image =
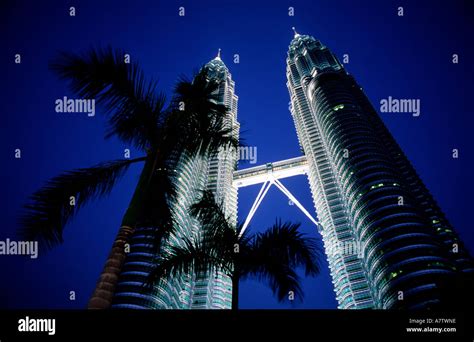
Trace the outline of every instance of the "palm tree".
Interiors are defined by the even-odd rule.
[[[283,223],[279,220],[265,232],[251,235],[246,232],[241,233],[241,225],[235,227],[225,215],[221,204],[217,203],[212,192],[204,191],[201,199],[190,208],[191,214],[198,218],[202,226],[201,235],[195,239],[184,239],[182,246],[171,246],[157,255],[157,265],[151,273],[147,285],[155,284],[160,281],[185,274],[203,274],[221,271],[232,279],[232,310],[238,309],[239,281],[246,278],[254,278],[267,283],[280,302],[286,300],[292,292],[294,299],[303,299],[303,293],[296,271],[298,267],[304,267],[306,276],[316,276],[319,272],[319,250],[316,246],[315,239],[307,237],[297,230],[301,224]]]
[[[118,278],[126,255],[125,248],[133,232],[140,227],[154,227],[156,232],[155,244],[158,251],[161,243],[175,229],[171,209],[175,194],[175,180],[174,167],[180,155],[185,153],[190,156],[212,154],[221,147],[239,145],[228,129],[222,128],[222,118],[227,111],[226,107],[218,103],[216,92],[218,84],[208,77],[208,69],[202,68],[192,81],[182,78],[178,81],[171,104],[165,109],[165,96],[156,90],[156,82],[145,80],[144,74],[137,63],[127,64],[123,62],[124,52],[110,48],[93,49],[85,54],[62,53],[49,67],[62,79],[69,81],[71,90],[80,98],[95,99],[97,105],[102,108],[108,119],[106,138],[114,136],[144,152],[141,158],[110,161],[91,167],[66,172],[48,181],[46,185],[32,195],[25,207],[26,211],[21,220],[20,234],[24,240],[37,240],[48,249],[63,242],[63,229],[79,209],[92,199],[106,196],[131,164],[144,162],[138,183],[125,214],[93,295],[89,302],[88,308],[106,308],[110,307]]]

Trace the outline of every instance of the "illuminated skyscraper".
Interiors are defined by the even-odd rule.
[[[151,291],[143,287],[149,273],[154,266],[154,254],[150,243],[153,238],[153,231],[149,229],[140,229],[135,232],[130,242],[130,251],[125,261],[115,295],[113,307],[118,308],[182,309],[230,309],[232,300],[232,283],[230,278],[220,272],[211,272],[207,274],[192,274],[165,281],[159,286],[155,286]],[[211,190],[219,202],[223,204],[226,214],[235,224],[237,220],[237,190],[233,183],[233,173],[236,166],[238,154],[236,150],[223,150],[219,153],[202,157],[191,157],[182,155],[176,165],[177,200],[173,210],[178,229],[175,235],[171,236],[169,241],[171,245],[182,245],[184,237],[191,238],[199,234],[200,228],[199,222],[189,214],[188,208],[198,200],[203,189]],[[209,77],[218,81],[219,86],[217,90],[219,103],[226,105],[229,110],[224,119],[224,125],[232,130],[234,136],[238,139],[240,126],[237,120],[237,106],[238,98],[235,94],[235,84],[228,69],[222,61],[219,50],[218,56],[205,65],[208,70]]]
[[[234,225],[237,223],[237,189],[233,184],[233,176],[238,160],[238,153],[234,150],[224,149],[212,156],[208,159],[207,172],[206,188],[214,193],[216,200],[223,205],[224,212]],[[192,303],[192,308],[207,308],[230,309],[232,301],[232,282],[230,278],[219,271],[217,272],[213,271],[208,275],[197,276],[194,288]],[[206,64],[209,77],[219,82],[218,95],[219,103],[226,105],[229,110],[224,120],[224,124],[225,128],[231,129],[235,139],[239,138],[240,123],[237,120],[237,108],[238,98],[235,94],[235,84],[228,69],[220,57],[220,48],[218,54],[218,56]]]
[[[291,101],[290,108],[301,147],[307,159],[309,180],[339,307],[345,309],[372,308],[427,307],[438,302],[437,284],[457,272],[473,271],[473,263],[449,223],[360,87],[328,48],[311,36],[298,34],[296,31],[289,47],[287,62],[287,84]]]
[[[202,158],[182,156],[176,166],[178,181],[178,204],[173,208],[180,228],[170,240],[172,244],[181,244],[183,237],[191,237],[199,233],[199,224],[186,210],[198,198],[201,188],[212,190],[234,224],[237,220],[237,188],[264,183],[244,224],[245,229],[271,186],[275,185],[316,225],[322,236],[339,309],[398,308],[424,308],[435,306],[440,301],[439,286],[455,275],[474,271],[473,262],[455,232],[354,78],[348,74],[332,52],[313,37],[295,33],[294,38],[290,43],[287,60],[287,85],[290,96],[290,108],[303,156],[236,171],[237,153],[229,151]],[[116,294],[114,307],[157,308],[231,308],[231,280],[221,273],[197,274],[176,278],[150,292],[144,291],[142,285],[153,264],[153,255],[148,243],[152,237],[144,229],[136,232],[132,240],[131,252],[127,257]],[[230,110],[224,122],[238,138],[237,105],[238,99],[234,91],[235,85],[227,68],[219,55],[207,64],[210,77],[219,80],[219,102],[227,105]],[[314,218],[298,201],[279,179],[307,174],[318,219]]]

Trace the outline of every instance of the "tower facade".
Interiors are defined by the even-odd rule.
[[[153,229],[141,228],[135,232],[130,241],[130,252],[127,256],[123,266],[113,303],[113,308],[184,309],[230,309],[232,301],[232,280],[223,273],[214,271],[207,274],[188,274],[168,280],[162,280],[161,285],[155,285],[152,290],[142,287],[155,264],[155,254],[151,243],[154,238]],[[198,236],[200,232],[200,223],[189,214],[189,207],[199,199],[203,189],[212,190],[217,201],[223,204],[226,215],[236,224],[237,218],[237,189],[233,184],[233,173],[237,164],[238,150],[224,149],[218,153],[192,157],[185,154],[181,155],[175,164],[175,180],[177,196],[176,203],[172,209],[177,228],[175,234],[170,237],[167,244],[177,246],[183,243],[183,238],[191,239]],[[235,84],[228,69],[220,57],[220,50],[218,56],[205,65],[208,72],[208,77],[219,83],[217,91],[218,102],[227,106],[228,111],[223,121],[226,128],[230,128],[234,137],[238,139],[240,126],[237,120],[237,108],[238,98],[235,94]]]
[[[218,153],[210,155],[207,161],[206,183],[205,188],[213,192],[216,201],[222,205],[225,214],[235,226],[237,222],[237,189],[233,183],[233,175],[237,165],[238,159],[238,151],[230,148],[220,149]],[[230,309],[232,302],[232,283],[231,279],[220,271],[212,271],[208,274],[196,275],[196,282],[192,302],[192,308],[215,309]],[[221,59],[219,50],[218,56],[205,65],[207,69],[209,77],[220,84],[217,90],[218,96],[218,102],[225,105],[229,110],[224,118],[223,123],[225,128],[230,129],[234,137],[238,140],[239,136],[240,125],[237,119],[238,97],[235,93],[235,84],[228,69]]]
[[[290,97],[290,109],[296,129],[300,145],[308,161],[308,177],[315,207],[321,224],[320,228],[339,307],[343,309],[376,308],[412,308],[427,307],[438,302],[437,287],[442,281],[456,273],[474,271],[471,259],[449,223],[402,151],[353,77],[348,73],[330,50],[313,37],[295,32],[294,38],[290,43],[287,60],[287,85]]]

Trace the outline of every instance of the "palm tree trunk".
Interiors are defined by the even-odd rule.
[[[232,310],[238,310],[239,292],[239,277],[235,275],[233,276],[232,277]]]
[[[107,259],[103,270],[100,276],[93,294],[88,304],[88,309],[105,309],[110,307],[111,305],[116,286],[126,254],[125,251],[125,245],[134,231],[134,228],[125,225],[120,227],[118,234],[112,247],[112,250]]]
[[[154,158],[150,157],[146,160],[138,183],[128,208],[122,220],[122,223],[115,240],[112,246],[112,250],[107,259],[103,270],[100,276],[93,294],[90,299],[88,305],[88,309],[105,309],[110,308],[121,271],[126,255],[125,247],[135,230],[135,226],[143,203],[144,197],[154,165]]]

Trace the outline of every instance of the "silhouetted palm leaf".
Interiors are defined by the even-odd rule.
[[[212,119],[222,120],[223,116],[228,110],[226,106],[219,103],[219,95],[217,92],[219,86],[219,82],[215,78],[210,78],[208,69],[205,66],[201,71],[194,76],[193,80],[190,80],[184,76],[181,76],[175,88],[174,94],[176,94],[173,100],[174,104],[174,108],[180,108],[183,103],[185,105],[184,110],[190,114],[205,117],[209,117]]]
[[[102,106],[106,114],[110,114],[108,131],[107,136],[116,135],[122,140],[133,144],[139,148],[144,149],[153,145],[159,133],[157,129],[161,126],[167,112],[163,110],[165,101],[164,94],[156,94],[156,81],[147,82],[142,71],[137,63],[128,64],[124,62],[125,53],[120,50],[114,50],[109,47],[104,49],[92,49],[84,54],[75,54],[67,52],[61,53],[59,57],[50,63],[50,68],[63,79],[70,81],[70,87],[75,94],[86,99],[95,99],[98,105]]]
[[[237,227],[233,226],[225,215],[222,205],[216,201],[211,191],[204,191],[201,199],[190,208],[190,213],[199,220],[202,226],[201,232],[196,240],[186,240],[182,246],[174,246],[161,253],[158,258],[158,265],[150,277],[150,282],[157,279],[191,273],[198,274],[206,274],[213,270],[220,270],[233,279],[255,278],[268,284],[279,301],[284,301],[292,290],[295,299],[303,299],[303,292],[296,271],[299,267],[304,267],[307,276],[314,276],[319,273],[318,258],[319,251],[316,246],[314,239],[307,237],[298,231],[300,224],[284,223],[279,220],[266,232],[250,236],[247,231],[239,237],[241,225]]]
[[[139,158],[127,160],[118,160],[104,163],[88,168],[83,168],[66,172],[49,180],[45,186],[30,196],[30,203],[25,205],[26,212],[22,219],[22,227],[20,233],[23,239],[28,240],[34,240],[38,239],[48,247],[51,247],[62,242],[62,235],[64,227],[68,220],[73,216],[75,212],[91,199],[103,196],[109,193],[117,181],[132,163],[140,162],[145,160],[145,158]],[[71,196],[74,196],[74,205],[71,205]]]
[[[241,247],[241,253],[238,254],[236,262],[241,273],[241,278],[254,277],[261,281],[266,281],[280,302],[288,297],[290,290],[294,293],[296,299],[302,299],[303,295],[300,285],[300,280],[296,273],[297,267],[303,267],[307,276],[314,276],[319,273],[318,256],[319,252],[313,238],[309,238],[298,231],[300,224],[282,223],[279,219],[275,224],[265,232],[256,234],[250,243]]]
[[[183,275],[192,274],[207,274],[217,268],[222,270],[227,273],[231,273],[231,269],[227,269],[222,259],[217,255],[207,246],[201,242],[193,241],[184,237],[181,246],[166,246],[160,253],[156,260],[156,267],[150,273],[147,282],[143,285],[148,286],[157,285],[165,279],[169,279]]]
[[[269,286],[273,293],[277,298],[279,302],[282,302],[289,298],[290,291],[294,294],[294,298],[300,300],[305,296],[301,288],[300,279],[294,269],[290,268],[284,264],[279,264],[275,261],[271,259],[271,255],[266,257],[257,259],[252,261],[254,263],[259,262],[263,263],[258,267],[254,267],[248,268],[249,265],[245,263],[242,264],[243,268],[243,272],[240,277],[240,281],[249,278],[254,278],[260,282],[265,283]],[[251,261],[250,257],[249,258],[245,258],[245,260]]]
[[[290,268],[305,267],[305,275],[312,276],[319,273],[319,265],[313,262],[320,252],[316,245],[315,240],[298,231],[300,227],[300,223],[296,223],[286,222],[282,223],[281,220],[277,220],[273,226],[264,232],[256,234],[253,243],[253,249],[259,251],[263,254],[271,255],[281,263],[287,264]]]
[[[219,104],[218,83],[209,77],[205,67],[192,81],[181,79],[176,88],[176,93],[170,108],[165,110],[165,97],[156,91],[155,81],[147,82],[137,63],[126,64],[124,51],[109,49],[93,49],[84,54],[63,53],[49,65],[63,79],[68,80],[72,91],[82,98],[95,100],[108,117],[109,128],[106,137],[113,135],[146,151],[148,156],[130,161],[118,161],[101,164],[91,168],[74,170],[53,178],[47,185],[32,195],[29,203],[25,206],[27,211],[23,218],[22,237],[29,240],[38,239],[49,248],[61,242],[64,226],[77,210],[92,198],[102,196],[110,192],[116,181],[131,163],[138,161],[146,161],[132,199],[123,218],[113,250],[106,264],[114,264],[115,268],[105,267],[90,303],[91,308],[109,308],[125,256],[123,247],[135,229],[142,227],[154,228],[154,247],[158,253],[164,251],[181,258],[180,270],[190,270],[185,264],[186,249],[180,250],[161,246],[175,230],[173,203],[176,199],[176,163],[184,156],[212,156],[222,147],[237,147],[238,143],[229,127],[224,126],[224,118],[227,112],[226,106]],[[186,243],[185,247],[194,254],[193,269],[199,272],[208,270],[208,266],[216,262],[215,257],[230,249],[223,244],[217,249],[205,238],[202,243]],[[236,238],[234,231],[229,233],[229,241]],[[180,103],[185,103],[185,110],[180,109]],[[74,195],[75,205],[69,203]],[[220,263],[219,268],[230,264]],[[167,265],[163,258],[163,267]]]
[[[182,76],[175,89],[175,95],[172,106],[173,110],[172,116],[176,121],[175,126],[180,127],[181,135],[184,139],[179,142],[178,145],[184,144],[184,149],[191,155],[199,154],[214,153],[218,152],[219,148],[228,147],[238,148],[239,143],[232,133],[232,128],[225,122],[224,118],[228,112],[228,108],[224,105],[218,102],[219,98],[218,90],[219,84],[215,79],[209,77],[207,68],[203,68],[194,78],[192,82]]]
[[[235,259],[235,254],[234,250],[235,246],[241,242],[238,235],[238,228],[231,224],[230,217],[225,216],[223,203],[218,203],[213,195],[212,191],[203,191],[201,199],[190,207],[190,214],[198,219],[201,225],[200,236],[200,243],[215,257],[222,261],[221,266],[232,270]]]
[[[199,220],[203,227],[202,232],[211,238],[215,236],[221,236],[227,229],[235,233],[235,228],[230,223],[230,219],[225,215],[222,203],[218,203],[215,198],[212,191],[206,190],[202,192],[200,200],[192,205],[189,210],[190,214]]]

